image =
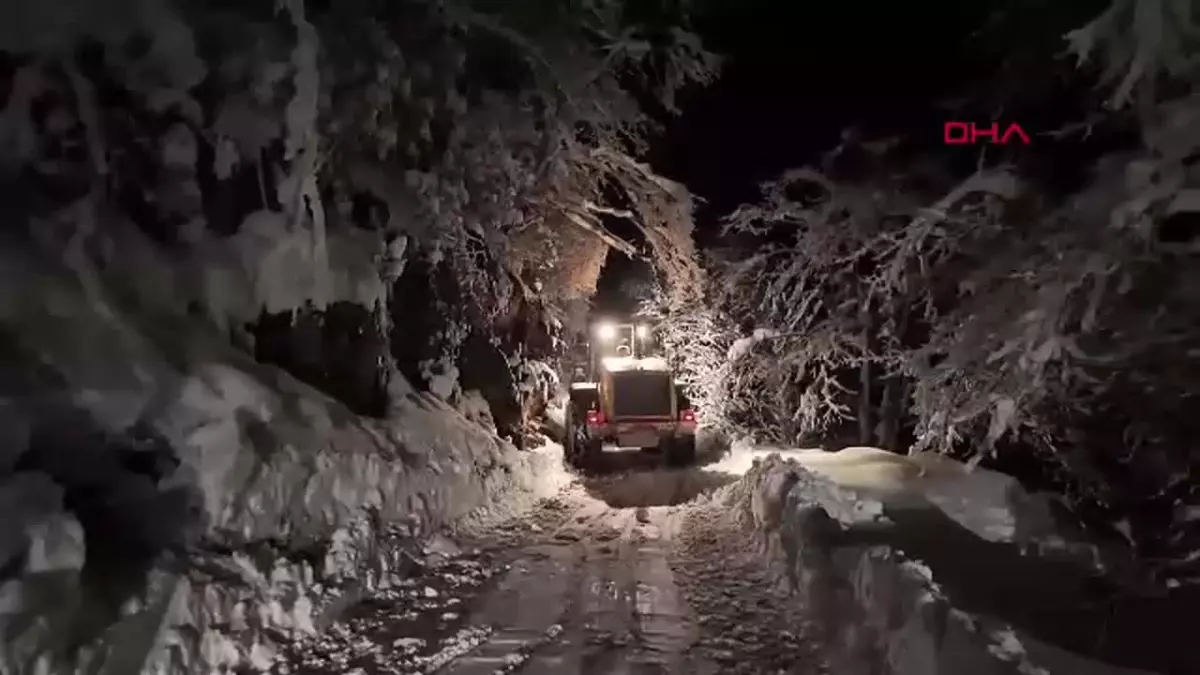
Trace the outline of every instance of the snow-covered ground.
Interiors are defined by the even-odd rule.
[[[413,392],[397,375],[392,408],[385,419],[368,419],[278,369],[258,363],[203,321],[163,307],[129,309],[129,299],[105,284],[85,283],[64,267],[35,267],[35,258],[10,250],[0,255],[0,270],[24,281],[0,291],[0,319],[25,358],[6,361],[3,404],[15,443],[0,448],[1,564],[7,571],[0,586],[0,673],[67,673],[79,668],[116,673],[202,673],[270,664],[281,636],[318,631],[323,616],[362,593],[374,590],[405,564],[404,546],[449,526],[467,527],[508,518],[556,492],[567,479],[554,447],[522,453],[435,396]],[[68,647],[64,639],[83,645],[77,662],[54,663],[51,658]],[[106,565],[127,569],[120,582],[95,570]]]
[[[464,675],[649,672],[671,675],[746,673],[876,672],[885,675],[956,675],[979,672],[1000,675],[1148,675],[1143,671],[1111,668],[1051,646],[995,618],[954,608],[939,582],[936,569],[885,545],[839,543],[830,536],[881,521],[886,498],[909,488],[881,480],[859,482],[871,496],[849,485],[865,474],[845,467],[891,461],[870,451],[853,451],[837,459],[803,456],[810,463],[844,468],[841,485],[779,456],[763,459],[757,449],[741,447],[754,457],[744,475],[733,475],[743,465],[732,461],[687,469],[663,469],[643,453],[612,453],[607,472],[573,477],[563,491],[522,517],[462,536],[458,545],[444,546],[438,562],[423,564],[335,624],[326,637],[299,637],[272,667],[278,673],[441,672]]]
[[[1190,616],[1169,600],[1126,597],[1124,605],[1109,604],[1113,592],[1085,561],[1025,545],[1012,533],[1023,533],[1021,506],[1007,493],[987,488],[1002,480],[993,475],[978,475],[936,458],[893,459],[870,447],[823,454],[802,450],[774,454],[757,447],[748,453],[768,452],[768,458],[756,457],[738,485],[771,565],[826,630],[826,655],[835,671],[923,675],[974,672],[1032,674],[1081,674],[1190,673],[1196,662],[1180,624]],[[982,481],[978,499],[973,498],[971,480]],[[1097,654],[1119,665],[1100,663]]]
[[[364,672],[447,673],[452,675],[657,673],[661,675],[712,675],[735,673],[819,672],[822,657],[806,627],[802,608],[778,591],[754,554],[749,531],[741,528],[719,484],[691,485],[701,471],[649,469],[635,472],[641,482],[626,472],[578,478],[555,498],[544,502],[525,517],[461,539],[456,553],[447,560],[424,565],[336,625],[327,638],[302,638],[288,648],[275,670],[329,675]],[[685,485],[691,492],[679,503],[671,503]],[[617,454],[617,459],[632,462],[645,455]]]
[[[871,447],[848,447],[832,453],[819,448],[784,448],[758,445],[737,440],[726,455],[707,468],[742,476],[758,461],[777,455],[829,480],[832,485],[852,490],[858,495],[867,496],[883,504],[918,506],[930,502],[964,527],[988,541],[1012,541],[1033,544],[1070,546],[1060,524],[1054,522],[1050,512],[1050,496],[1030,494],[1012,477],[982,468],[970,469],[963,464],[941,456],[926,454],[906,456]]]

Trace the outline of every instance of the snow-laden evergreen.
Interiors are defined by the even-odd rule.
[[[694,343],[724,423],[781,444],[838,442],[848,437],[900,451],[929,449],[1018,468],[1042,487],[1060,491],[1084,521],[1137,550],[1146,566],[1137,586],[1200,582],[1197,473],[1196,356],[1200,351],[1196,266],[1195,155],[1200,148],[1200,101],[1197,97],[1191,2],[1117,2],[1103,15],[1066,37],[1082,64],[1097,64],[1110,105],[1058,134],[1042,134],[1037,152],[1054,153],[1054,138],[1101,128],[1139,129],[1138,142],[1100,152],[1083,187],[1068,195],[1053,192],[1025,173],[1019,159],[985,152],[977,172],[962,179],[949,175],[937,155],[921,156],[894,142],[865,143],[851,135],[817,167],[795,168],[763,187],[762,201],[742,207],[728,218],[728,234],[756,243],[726,255],[712,288],[713,310],[725,315],[727,357],[713,362],[705,337]],[[684,329],[679,353],[691,354]]]
[[[0,173],[6,217],[0,244],[0,333],[5,444],[0,450],[0,638],[0,672],[193,673],[270,668],[280,640],[313,630],[322,610],[393,579],[405,545],[442,525],[493,514],[555,491],[558,457],[517,450],[536,411],[555,388],[552,366],[564,325],[590,293],[609,246],[628,246],[605,231],[595,213],[627,208],[650,233],[691,227],[650,216],[691,206],[686,198],[624,153],[639,152],[648,120],[637,98],[650,94],[670,108],[679,87],[711,78],[716,63],[690,33],[631,22],[620,2],[570,4],[548,14],[485,2],[207,2],[68,0],[6,5],[0,35],[5,71],[0,76]],[[600,187],[625,180],[629,199],[607,205]]]

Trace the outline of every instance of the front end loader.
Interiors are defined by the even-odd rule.
[[[601,323],[594,327],[589,349],[587,367],[576,368],[576,378],[569,386],[564,447],[567,460],[572,466],[583,469],[596,464],[606,447],[635,448],[661,453],[668,465],[683,466],[695,462],[696,417],[668,361],[659,354],[648,326],[634,323]]]

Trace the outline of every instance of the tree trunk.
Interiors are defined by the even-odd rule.
[[[903,402],[906,391],[906,383],[901,376],[889,376],[884,386],[883,401],[881,407],[880,432],[880,447],[894,452],[898,450],[900,429],[900,423],[903,411]]]
[[[907,396],[907,381],[903,375],[893,374],[888,377],[884,389],[881,405],[880,436],[880,446],[896,453],[900,442],[901,423],[906,412],[905,403]],[[908,331],[908,304],[901,304],[895,315],[895,333],[900,340],[904,339]]]
[[[873,371],[870,360],[875,351],[875,329],[873,313],[869,298],[864,293],[861,304],[860,316],[863,334],[864,357],[860,367],[860,386],[858,408],[859,444],[866,446],[872,445],[874,440],[874,411],[872,402],[873,394]]]

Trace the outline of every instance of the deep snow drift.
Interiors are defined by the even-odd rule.
[[[929,453],[906,456],[871,447],[847,447],[832,453],[821,449],[792,449],[755,445],[740,440],[711,469],[744,475],[755,462],[775,454],[827,479],[828,483],[871,498],[867,501],[881,509],[883,504],[920,506],[931,502],[956,522],[985,540],[1000,542],[1007,541],[1043,547],[1058,546],[1082,555],[1097,555],[1093,545],[1084,543],[1082,533],[1074,532],[1052,515],[1054,497],[1046,494],[1033,494],[1024,489],[1017,480],[1007,475],[981,468],[971,468],[946,457]]]
[[[928,675],[956,675],[960,673],[1073,674],[1193,673],[1198,665],[1188,634],[1196,611],[1166,598],[1142,596],[1097,573],[1096,547],[1062,537],[1031,503],[1039,501],[1010,484],[1005,490],[975,489],[1006,482],[1002,476],[965,472],[945,459],[892,457],[872,448],[854,448],[837,453],[743,449],[725,461],[749,463],[744,479],[730,488],[760,536],[766,558],[822,627],[826,655],[835,672]]]
[[[404,546],[445,526],[504,517],[556,491],[564,478],[554,452],[519,452],[433,395],[399,391],[403,380],[393,380],[394,406],[385,420],[369,420],[275,368],[258,364],[202,320],[169,311],[149,312],[103,284],[3,246],[0,314],[7,355],[2,375],[5,441],[0,465],[0,673],[203,673],[269,665],[279,640],[318,629],[329,614],[379,583],[403,561]]]

